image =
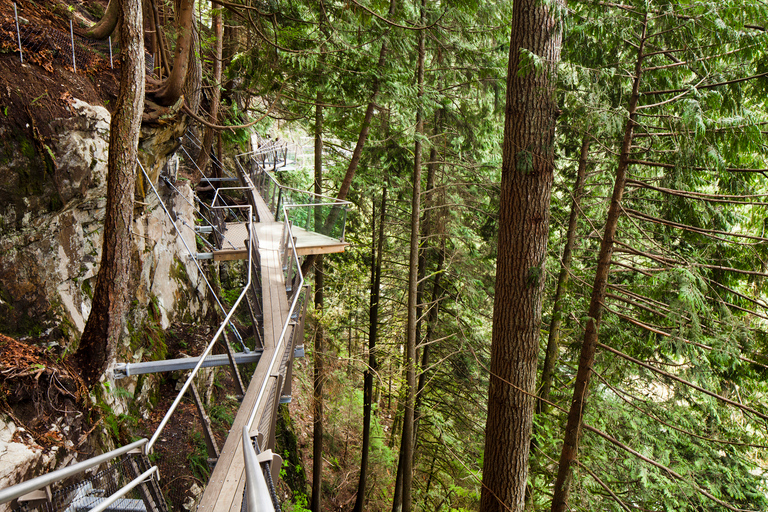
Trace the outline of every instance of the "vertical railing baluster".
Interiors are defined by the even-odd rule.
[[[75,46],[73,30],[73,23],[71,19],[70,22],[70,33],[71,37],[72,53],[73,69],[76,74],[77,72],[76,64],[75,51]]]
[[[19,48],[20,58],[21,63],[23,64],[23,54],[21,42],[19,25],[18,18],[17,8],[17,4],[14,2],[13,7],[14,5],[14,12],[16,25],[18,45]]]

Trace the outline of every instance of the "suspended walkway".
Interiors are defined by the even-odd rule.
[[[280,510],[274,487],[283,461],[275,451],[275,428],[278,405],[290,401],[293,358],[303,355],[303,330],[308,296],[301,269],[302,255],[341,252],[347,245],[343,239],[348,203],[282,186],[274,177],[275,170],[289,165],[287,143],[254,138],[252,152],[236,156],[237,170],[210,181],[215,191],[210,203],[197,198],[203,222],[194,227],[202,240],[208,234],[207,252],[187,250],[199,268],[201,260],[242,261],[244,286],[230,309],[216,297],[223,321],[199,357],[117,365],[114,377],[190,369],[187,379],[152,437],[0,491],[0,504],[13,502],[17,509],[72,512],[130,511],[165,512],[169,510],[161,491],[157,467],[151,464],[153,448],[187,393],[195,401],[213,470],[197,507],[201,512],[246,510],[250,512]],[[205,409],[194,381],[201,368],[228,365],[242,400],[224,445],[218,449]],[[236,313],[250,317],[250,333],[234,327],[233,318]],[[238,365],[256,364],[246,389]],[[226,354],[211,354],[217,343],[225,349]]]

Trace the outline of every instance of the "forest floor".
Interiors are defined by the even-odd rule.
[[[85,11],[82,4],[49,0],[43,3],[25,2],[17,6],[23,53],[23,64],[19,54],[13,1],[0,0],[0,115],[25,133],[31,127],[38,142],[48,144],[51,136],[49,125],[52,120],[71,117],[70,105],[74,98],[111,109],[116,100],[119,83],[118,58],[114,59],[114,70],[110,65],[108,43],[99,43],[85,40],[77,34],[82,32],[82,24],[95,21],[95,14]],[[70,28],[68,19],[73,19],[76,53],[76,72],[71,60]]]

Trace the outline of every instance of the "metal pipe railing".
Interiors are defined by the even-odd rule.
[[[248,427],[244,426],[242,433],[242,441],[246,478],[245,492],[246,510],[249,512],[257,512],[274,511],[274,505],[262,470],[258,462],[257,455],[253,446],[253,442],[249,434]]]
[[[154,466],[143,473],[130,482],[110,496],[102,501],[96,506],[89,510],[89,512],[103,512],[119,499],[126,495],[129,492],[139,485],[145,482],[152,474],[158,472],[158,466]]]
[[[282,328],[280,336],[277,345],[270,361],[266,375],[272,375],[274,367],[278,355],[286,340],[286,334],[291,323],[291,319],[301,294],[294,293],[286,320]],[[261,386],[254,406],[246,426],[250,430],[258,410],[264,397],[267,385],[269,379],[265,379]],[[297,274],[299,278],[299,282],[296,286],[297,289],[302,288],[304,283],[304,277],[301,271],[301,267],[295,245],[293,243],[293,235],[288,224],[288,235],[291,241],[290,244],[294,261],[298,263]]]
[[[139,448],[146,444],[149,441],[145,438],[138,441],[95,457],[55,471],[51,472],[2,490],[0,490],[0,504],[3,504],[32,492],[43,488],[61,480],[74,476],[89,469]]]
[[[191,384],[193,379],[202,366],[204,360],[212,350],[222,333],[229,323],[237,308],[245,296],[252,282],[253,250],[252,252],[253,237],[249,237],[248,264],[248,279],[242,291],[228,313],[211,341],[201,355],[197,364],[191,372],[174,401],[155,432],[145,447],[145,453],[149,454],[151,449],[172,416]],[[251,234],[256,232],[253,227],[253,214],[251,205],[237,207],[243,209],[247,209]],[[216,208],[225,208],[223,207],[213,207]]]

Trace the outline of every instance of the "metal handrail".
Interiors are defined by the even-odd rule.
[[[149,441],[145,438],[122,447],[103,454],[46,474],[18,484],[0,491],[0,504],[6,503],[10,501],[47,486],[64,479],[71,477],[131,451],[140,448]]]
[[[274,507],[264,475],[259,465],[256,453],[253,446],[253,442],[250,436],[248,427],[244,426],[242,433],[242,442],[244,454],[246,479],[245,492],[246,510],[249,512],[256,512],[273,511]]]
[[[345,200],[340,200],[334,197],[305,190],[298,189],[284,185],[278,182],[270,173],[266,173],[267,177],[283,190],[292,191],[311,196],[323,198],[329,200],[329,202],[313,203],[301,204],[308,206],[316,205],[325,206],[333,205],[348,206],[353,204],[352,202]]]
[[[205,358],[212,350],[222,333],[229,323],[234,313],[250,287],[252,283],[253,253],[253,239],[255,235],[255,230],[253,224],[253,213],[251,204],[243,206],[233,207],[240,209],[247,209],[251,236],[248,241],[249,245],[248,250],[248,277],[247,282],[239,296],[233,305],[211,341],[201,355],[197,364],[190,373],[182,388],[153,435],[145,447],[145,453],[149,454],[151,449],[173,414],[187,391],[191,385],[192,381],[201,367]],[[229,208],[227,207],[212,207],[215,208]]]
[[[199,357],[198,363],[193,368],[173,403],[150,439],[143,439],[117,449],[62,469],[49,473],[0,491],[0,504],[10,501],[96,466],[129,452],[143,447],[143,453],[149,454],[157,440],[171,418],[200,368],[225,329],[231,322],[232,316],[253,284],[253,252],[255,235],[253,205],[243,206],[212,206],[211,209],[247,209],[249,227],[251,235],[248,240],[248,279],[237,299],[222,322],[213,338]],[[243,432],[245,455],[249,461],[247,465],[253,466],[255,455],[251,442],[246,442],[257,412],[261,407],[271,375],[288,339],[287,334],[301,294],[296,292],[304,287],[304,279],[290,224],[287,215],[287,209],[300,205],[282,205],[285,227],[291,252],[290,273],[294,268],[298,283],[292,283],[291,304],[266,374],[250,416]],[[257,461],[255,465],[256,472],[246,476],[249,496],[248,506],[250,511],[274,509],[266,483],[261,484],[258,475],[265,481]],[[158,471],[156,465],[123,487],[92,510],[92,512],[101,512]],[[316,197],[331,199],[331,203],[309,204],[305,206],[350,205],[349,201],[338,201],[329,197],[280,185],[271,175],[265,173],[282,190],[290,190]],[[252,187],[223,187],[217,189],[214,198],[214,205],[220,190],[244,190]],[[182,241],[190,254],[193,254],[182,236]],[[155,193],[160,197],[152,182],[148,179]],[[261,508],[253,508],[253,503],[259,503]],[[255,502],[251,490],[257,491]],[[174,221],[174,228],[181,234]],[[164,210],[168,213],[164,205],[161,201]],[[142,165],[142,171],[147,174]]]
[[[278,355],[285,341],[287,331],[291,323],[291,318],[295,310],[300,294],[295,292],[292,300],[291,305],[276,346],[266,374],[267,376],[271,375]],[[297,290],[304,286],[304,277],[301,271],[301,266],[293,239],[292,233],[290,229],[290,223],[286,223],[288,227],[289,238],[294,260],[292,261],[297,264],[297,270],[299,278],[299,283],[296,288]],[[265,393],[267,385],[268,378],[263,382],[246,426],[250,430]]]
[[[96,506],[89,510],[89,512],[103,512],[119,499],[121,498],[136,487],[146,481],[152,474],[158,472],[158,466],[154,466],[143,473],[117,491],[109,497],[102,501]]]

